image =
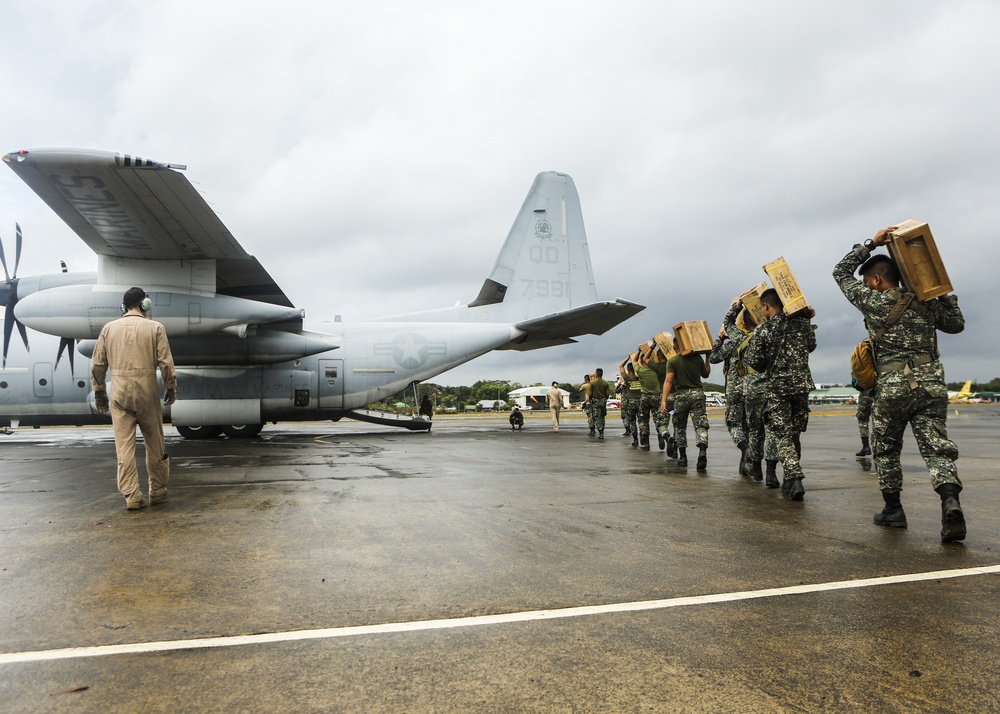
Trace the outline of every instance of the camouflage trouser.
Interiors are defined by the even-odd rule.
[[[857,410],[856,414],[858,423],[860,436],[864,438],[869,437],[869,422],[872,412],[874,401],[871,390],[865,390],[859,392],[857,400]]]
[[[598,432],[603,432],[605,428],[605,421],[607,412],[606,401],[607,400],[595,398],[591,400],[591,409],[593,416],[593,428],[596,428]]]
[[[911,391],[904,383],[901,388],[879,390],[874,399],[872,433],[871,439],[875,466],[878,471],[880,490],[893,492],[902,491],[902,475],[900,456],[905,428],[909,424],[929,472],[934,490],[946,482],[961,485],[955,464],[959,454],[957,445],[946,436],[947,397],[932,397],[922,386]]]
[[[582,408],[587,418],[588,427],[591,432],[593,432],[595,428],[594,415],[592,406],[593,401],[588,399],[582,403]]]
[[[674,435],[678,448],[686,448],[687,444],[686,435],[687,421],[690,414],[694,428],[697,445],[707,445],[709,424],[705,405],[706,399],[703,389],[685,389],[676,391],[674,407]]]
[[[629,435],[638,436],[637,423],[640,407],[640,396],[638,393],[634,394],[629,393],[624,395],[621,406],[622,418],[626,431]]]
[[[653,414],[653,419],[657,434],[665,439],[670,438],[671,423],[673,423],[675,435],[677,423],[672,414],[675,408],[675,394],[672,392],[668,397],[666,404],[668,413],[664,414],[659,411],[659,404],[662,398],[658,398],[656,404]]]
[[[763,419],[773,433],[777,448],[777,455],[782,464],[784,478],[803,478],[803,473],[796,445],[797,438],[807,427],[809,410],[808,405],[808,393],[780,396],[769,396],[764,408]]]
[[[661,398],[659,394],[643,393],[640,398],[640,403],[638,419],[638,432],[640,437],[644,436],[648,437],[650,433],[650,426],[649,421],[652,414],[655,426]]]
[[[774,461],[780,460],[778,453],[777,444],[771,429],[764,421],[764,409],[766,405],[766,398],[761,394],[753,394],[745,395],[745,415],[746,433],[748,448],[748,458],[752,461],[759,461],[763,460]]]
[[[725,422],[733,441],[737,445],[747,441],[745,426],[746,417],[745,400],[742,387],[731,390],[727,388],[726,402]]]

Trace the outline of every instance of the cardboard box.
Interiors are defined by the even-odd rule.
[[[897,229],[891,233],[892,240],[887,245],[888,251],[899,267],[903,284],[915,293],[918,300],[924,301],[952,292],[952,286],[938,251],[928,224],[911,219],[898,224]]]
[[[744,292],[740,297],[741,303],[753,319],[757,325],[763,324],[765,320],[760,303],[760,295],[768,288],[768,284],[762,281],[757,285]]]
[[[764,270],[770,278],[784,306],[784,313],[789,316],[811,309],[811,307],[804,297],[790,268],[782,256],[763,266]]]
[[[653,339],[655,345],[659,347],[664,354],[666,361],[676,354],[673,344],[673,335],[666,332],[660,332]]]
[[[713,340],[706,321],[691,321],[679,323],[673,327],[679,348],[678,353],[682,355],[693,353],[707,353],[712,351]]]

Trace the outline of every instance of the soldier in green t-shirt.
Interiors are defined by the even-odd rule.
[[[667,402],[672,393],[675,397],[674,406],[674,432],[678,450],[678,466],[687,467],[686,445],[686,432],[688,416],[692,417],[699,454],[696,466],[699,470],[707,469],[707,455],[709,423],[706,410],[706,401],[701,380],[710,376],[711,368],[708,354],[702,355],[691,353],[683,355],[677,353],[667,361],[667,372],[661,399],[660,412],[666,414],[668,410]],[[674,350],[680,347],[675,337]]]
[[[607,407],[606,403],[611,394],[611,385],[603,379],[603,369],[598,367],[595,371],[597,378],[590,381],[591,393],[591,407],[594,419],[594,425],[598,433],[598,439],[604,439],[605,420],[607,412]]]

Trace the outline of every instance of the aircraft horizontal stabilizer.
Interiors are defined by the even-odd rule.
[[[611,302],[600,302],[574,308],[516,324],[515,328],[525,334],[499,349],[512,349],[522,351],[575,342],[574,337],[586,334],[600,335],[642,311],[646,307],[621,299]]]

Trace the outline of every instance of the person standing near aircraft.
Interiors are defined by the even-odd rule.
[[[674,399],[673,413],[674,423],[674,432],[678,453],[677,466],[687,467],[686,443],[687,418],[691,416],[699,452],[696,468],[700,470],[707,468],[707,456],[709,423],[706,410],[706,401],[701,380],[710,376],[711,368],[708,354],[687,353],[689,354],[676,354],[667,361],[666,376],[661,397],[660,414],[668,414],[668,400],[673,393]],[[679,350],[680,346],[675,336],[674,341],[674,351]]]
[[[119,490],[125,498],[127,510],[138,510],[150,503],[157,504],[167,500],[167,484],[169,480],[169,457],[165,450],[159,389],[155,372],[159,367],[165,391],[164,404],[173,404],[176,398],[176,377],[173,360],[163,325],[148,318],[152,305],[144,290],[135,286],[125,292],[122,304],[123,316],[105,325],[96,341],[91,364],[91,378],[97,411],[104,413],[111,412],[117,457],[117,481]],[[149,501],[143,496],[139,483],[135,455],[137,424],[143,436],[149,489]],[[111,396],[107,394],[106,379],[109,368],[111,375]]]
[[[747,365],[753,369],[765,374],[765,386],[766,400],[763,411],[763,419],[774,435],[784,473],[782,489],[791,500],[803,500],[805,491],[802,482],[804,475],[800,462],[801,454],[800,434],[806,429],[809,414],[808,395],[815,386],[808,364],[809,354],[816,349],[815,331],[809,320],[816,314],[810,307],[808,314],[784,315],[782,303],[776,291],[772,288],[761,293],[760,300],[765,322],[753,331],[744,358]]]
[[[594,416],[594,424],[597,430],[599,439],[604,439],[605,422],[607,411],[607,401],[610,397],[611,393],[611,385],[603,379],[603,369],[598,367],[595,371],[596,379],[591,380],[591,406]]]
[[[954,294],[919,302],[911,292],[900,289],[900,274],[896,262],[887,255],[871,255],[875,248],[888,244],[895,226],[880,231],[863,245],[856,244],[834,268],[833,276],[846,298],[861,311],[874,346],[878,377],[874,392],[872,442],[874,461],[885,506],[874,518],[875,525],[906,528],[907,524],[900,496],[903,483],[900,457],[905,427],[909,424],[929,472],[932,485],[942,501],[942,542],[960,541],[966,537],[966,523],[959,499],[962,488],[955,463],[958,456],[958,446],[947,437],[947,412],[948,394],[937,346],[937,330],[954,335],[964,330],[964,317]],[[855,269],[862,275],[861,281],[854,277]]]
[[[563,393],[558,386],[557,382],[553,381],[546,395],[547,404],[551,413],[553,425],[553,431],[558,432],[560,421],[560,412],[563,405]]]

